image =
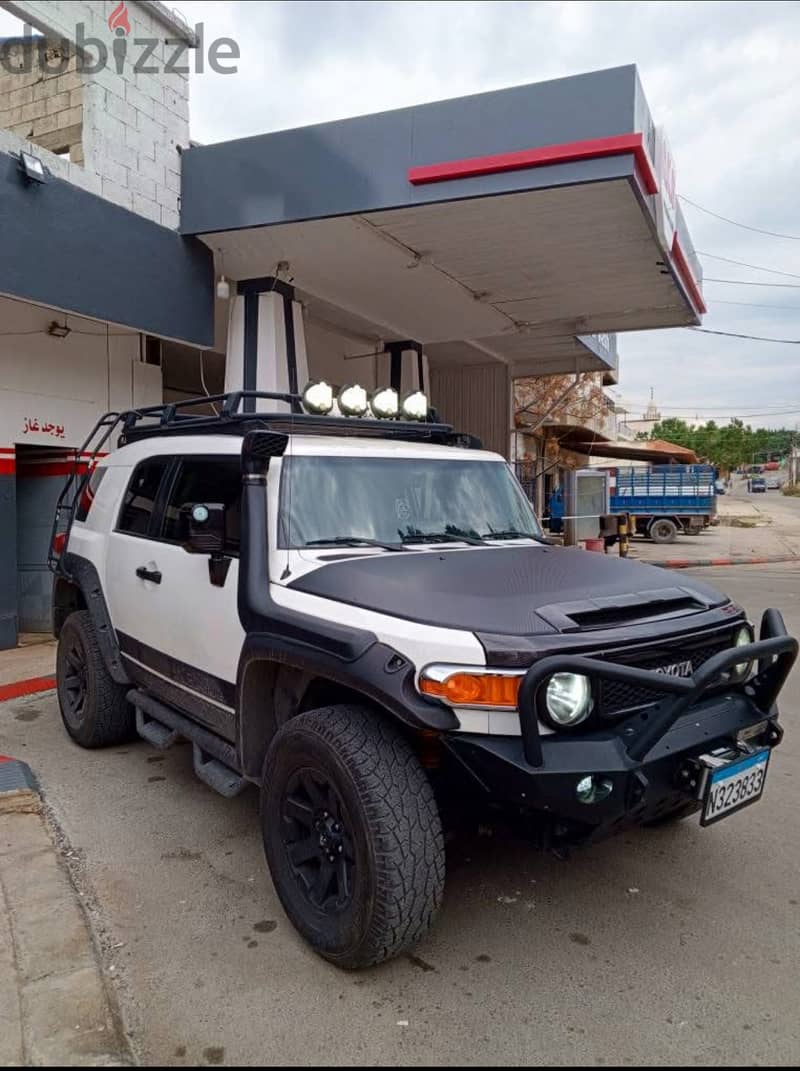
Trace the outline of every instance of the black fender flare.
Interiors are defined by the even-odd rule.
[[[243,770],[248,777],[260,777],[264,756],[274,733],[299,711],[310,682],[319,680],[330,683],[334,703],[344,689],[361,697],[365,702],[379,707],[408,730],[446,732],[458,729],[458,720],[451,708],[422,699],[416,687],[416,667],[402,654],[375,639],[352,660],[344,660],[327,651],[307,649],[273,633],[251,633],[245,640],[237,673],[238,748]]]
[[[68,553],[63,556],[62,564],[54,585],[54,603],[57,596],[59,584],[67,583],[80,590],[86,609],[90,615],[105,666],[114,682],[121,685],[131,685],[132,681],[125,671],[117,638],[104,595],[101,582],[96,568],[92,562],[78,555]],[[57,609],[54,605],[54,627],[57,635],[60,628],[57,619]]]

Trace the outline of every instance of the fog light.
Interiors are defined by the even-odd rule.
[[[589,805],[602,802],[610,796],[613,790],[613,784],[609,779],[598,777],[594,775],[588,775],[578,782],[576,788],[576,797],[580,803]]]
[[[345,416],[362,417],[366,414],[368,407],[368,396],[366,390],[358,385],[343,386],[339,393],[337,399],[340,412]]]

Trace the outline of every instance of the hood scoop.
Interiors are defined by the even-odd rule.
[[[700,612],[715,604],[712,600],[704,598],[700,592],[680,587],[673,587],[633,593],[599,597],[573,602],[538,607],[537,614],[554,628],[563,633],[605,628],[659,618],[664,615],[679,616]]]

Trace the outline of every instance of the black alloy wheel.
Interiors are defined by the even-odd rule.
[[[311,906],[329,915],[347,910],[352,899],[355,856],[349,821],[339,793],[324,772],[306,767],[295,773],[286,785],[281,808],[281,835],[291,870],[303,895]]]
[[[64,651],[65,668],[63,675],[62,711],[65,720],[72,729],[79,730],[85,718],[88,699],[88,669],[86,653],[80,634],[74,630],[70,635]]]

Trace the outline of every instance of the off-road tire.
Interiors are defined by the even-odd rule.
[[[274,737],[265,761],[261,795],[261,818],[266,857],[279,898],[291,922],[316,952],[343,969],[358,969],[387,960],[418,941],[428,930],[442,902],[445,877],[445,853],[442,826],[431,785],[414,752],[397,728],[376,710],[356,705],[336,705],[306,712],[286,723]],[[308,825],[308,812],[299,821],[286,815],[297,811],[298,797],[312,770],[317,792],[327,783],[337,796],[343,834],[346,857],[353,857],[352,872],[344,894],[339,876],[332,880],[338,891],[335,904],[321,907],[312,900],[306,876],[298,874],[297,857],[312,849],[320,826],[312,825],[310,837],[301,841]],[[304,865],[319,877],[325,861],[312,859]],[[309,795],[313,814],[320,815],[319,804]]]
[[[135,712],[126,699],[127,687],[115,683],[104,664],[89,611],[81,610],[70,615],[63,626],[59,638],[57,657],[57,688],[61,717],[67,732],[79,746],[91,749],[117,745],[135,737]],[[76,691],[75,681],[76,673],[82,678],[83,699],[80,709],[75,699]]]
[[[666,519],[656,520],[650,527],[649,532],[650,537],[657,545],[670,544],[674,542],[678,531],[677,527],[673,521]]]

